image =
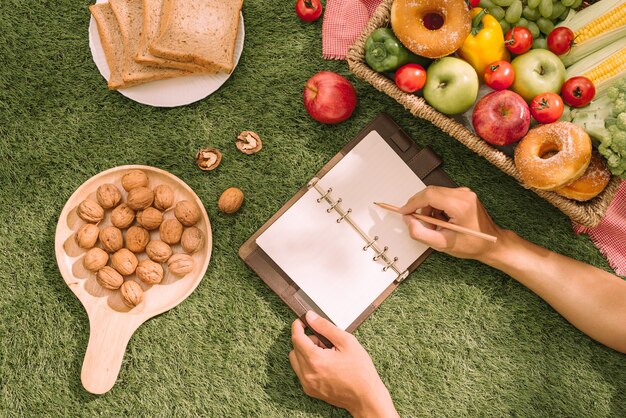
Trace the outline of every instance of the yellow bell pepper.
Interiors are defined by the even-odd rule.
[[[503,31],[498,21],[485,10],[479,7],[471,9],[472,25],[472,31],[465,40],[457,53],[460,57],[469,63],[477,72],[482,81],[488,65],[499,60],[510,61],[510,55],[505,47]]]

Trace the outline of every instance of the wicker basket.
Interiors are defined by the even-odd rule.
[[[513,159],[487,143],[458,122],[440,113],[426,103],[422,97],[405,93],[398,89],[393,81],[383,75],[372,70],[365,62],[365,41],[375,29],[388,26],[391,7],[393,0],[383,0],[364,30],[353,46],[349,50],[347,58],[350,70],[357,76],[391,97],[401,104],[415,116],[429,121],[487,160],[507,174],[513,177],[524,187],[514,163]],[[531,188],[530,189],[559,209],[574,221],[582,225],[590,227],[596,226],[604,216],[609,205],[615,194],[620,183],[620,179],[614,176],[604,191],[595,198],[587,202],[579,202],[565,198],[555,193]]]

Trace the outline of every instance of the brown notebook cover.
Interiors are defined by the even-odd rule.
[[[437,185],[451,187],[457,186],[441,168],[442,161],[439,156],[427,147],[421,149],[387,114],[381,113],[359,133],[314,176],[320,179],[366,136],[372,131],[376,131],[402,159],[408,166],[427,185]],[[307,192],[308,188],[306,184],[287,202],[256,232],[242,245],[239,251],[239,256],[291,309],[301,319],[310,308],[323,315],[320,310],[289,277],[256,243],[257,238],[298,200]],[[397,280],[390,285],[346,330],[352,332],[396,289],[401,280]],[[426,258],[433,250],[429,249],[408,268],[409,273],[413,272]]]

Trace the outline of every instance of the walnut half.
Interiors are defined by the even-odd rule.
[[[258,134],[254,132],[250,131],[243,131],[237,136],[236,141],[236,147],[242,152],[249,155],[254,154],[258,152],[262,149],[262,142]]]
[[[222,155],[220,151],[214,148],[203,148],[198,151],[196,155],[196,164],[201,170],[208,171],[214,170],[221,163]]]

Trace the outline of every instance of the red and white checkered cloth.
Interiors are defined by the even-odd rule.
[[[626,276],[626,181],[623,181],[620,186],[604,218],[597,227],[590,228],[574,224],[574,230],[577,234],[584,233],[588,235],[601,252],[607,259],[610,265],[619,276]]]
[[[346,58],[348,48],[353,44],[361,33],[373,13],[382,0],[327,0],[322,30],[322,50],[324,59],[331,59],[342,60]]]

